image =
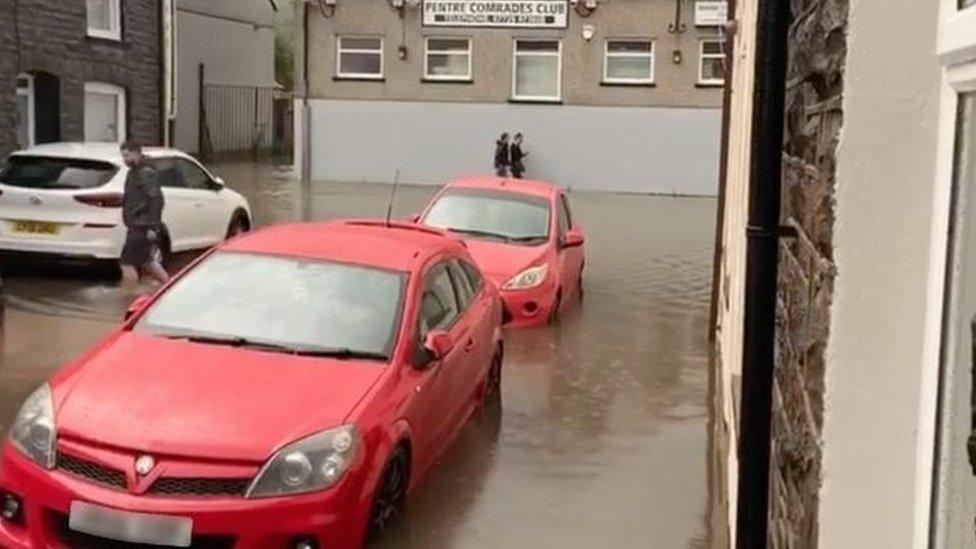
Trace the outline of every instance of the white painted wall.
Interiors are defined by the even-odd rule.
[[[573,189],[696,195],[715,195],[717,186],[721,114],[717,109],[625,107],[601,107],[467,103],[334,100],[312,100],[312,175],[315,180],[389,182],[400,167],[402,182],[438,184],[460,174],[491,173],[495,140],[503,132],[525,132],[528,176],[548,180]]]
[[[177,0],[177,39],[178,107],[175,140],[176,147],[195,153],[198,147],[199,89],[198,67],[201,62],[206,66],[206,83],[213,84],[260,86],[274,86],[274,13],[268,0]]]
[[[823,478],[820,515],[820,546],[833,549],[873,547],[922,549],[927,539],[931,468],[932,432],[920,430],[920,416],[930,414],[926,373],[939,366],[924,349],[926,340],[940,329],[928,292],[930,279],[944,274],[932,266],[931,234],[940,96],[940,73],[935,55],[937,4],[912,0],[893,0],[880,5],[870,0],[851,0],[844,106],[845,119],[838,154],[835,241],[835,259],[838,268],[827,353]]]

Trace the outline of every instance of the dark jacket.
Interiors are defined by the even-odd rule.
[[[494,167],[510,166],[509,147],[507,141],[498,140],[496,142],[496,146],[494,158]]]
[[[158,229],[162,223],[162,213],[164,206],[164,199],[156,171],[153,167],[144,164],[130,170],[126,177],[122,212],[124,224],[131,229]]]
[[[512,166],[523,167],[523,160],[526,155],[519,144],[513,143],[510,148],[510,161]]]

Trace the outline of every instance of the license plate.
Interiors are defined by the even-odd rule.
[[[69,528],[74,531],[115,541],[173,547],[190,547],[192,542],[193,521],[189,518],[127,512],[76,501],[71,504],[69,519]]]
[[[16,233],[32,234],[47,235],[58,235],[60,231],[60,225],[55,223],[32,221],[15,221],[13,224],[13,231]]]

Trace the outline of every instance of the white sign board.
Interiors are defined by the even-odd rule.
[[[728,16],[728,5],[726,1],[710,1],[698,0],[696,4],[695,16],[696,26],[720,26],[726,24]]]
[[[567,27],[569,6],[567,0],[424,0],[423,11],[423,26],[465,27],[547,28],[562,29]]]

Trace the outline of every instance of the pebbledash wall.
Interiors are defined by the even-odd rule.
[[[494,141],[500,133],[522,131],[526,136],[528,176],[551,180],[572,189],[672,194],[713,195],[717,190],[721,111],[721,81],[702,82],[698,75],[702,40],[722,40],[719,26],[696,26],[694,2],[683,2],[680,24],[675,28],[675,2],[667,0],[603,0],[585,17],[563,0],[541,0],[563,5],[568,14],[566,28],[500,28],[424,26],[425,3],[404,9],[402,18],[387,0],[338,0],[334,14],[327,19],[315,5],[309,8],[310,147],[312,179],[389,182],[400,168],[402,182],[439,184],[456,175],[491,172]],[[515,41],[524,40],[558,40],[561,45],[561,83],[557,100],[529,101],[513,98]],[[604,69],[607,40],[653,41],[653,82],[623,85],[604,81]],[[464,82],[438,82],[425,78],[425,38],[470,38],[472,74]],[[382,38],[383,77],[371,80],[340,76],[337,64],[339,37]],[[298,39],[296,64],[301,72],[303,39]],[[301,121],[296,126],[296,142],[301,144]],[[301,10],[295,22],[301,36]]]
[[[160,3],[155,0],[119,0],[119,38],[111,39],[88,36],[86,2],[53,0],[0,1],[0,158],[18,147],[17,83],[20,75],[29,75],[34,78],[38,95],[35,102],[35,142],[83,140],[85,136],[85,84],[95,82],[117,86],[125,91],[125,135],[121,136],[154,144],[161,138],[160,83]]]

